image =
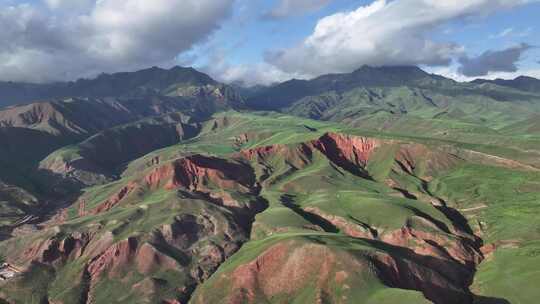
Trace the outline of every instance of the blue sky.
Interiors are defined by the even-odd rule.
[[[363,1],[345,0],[335,1],[316,11],[309,12],[295,16],[273,20],[264,19],[263,14],[277,5],[279,1],[255,1],[243,1],[242,4],[237,6],[232,18],[223,24],[223,28],[215,34],[212,42],[231,50],[229,60],[233,63],[241,64],[246,63],[256,63],[262,61],[265,51],[280,48],[284,48],[296,44],[311,33],[318,20],[326,16],[331,15],[337,12],[352,10],[370,1]]]
[[[457,42],[463,45],[466,49],[467,53],[478,56],[486,51],[505,49],[521,43],[527,43],[533,46],[540,46],[540,3],[534,3],[498,12],[492,15],[471,20],[451,22],[443,26],[440,30],[434,31],[433,36],[443,39]],[[540,76],[537,70],[540,70],[540,49],[536,48],[532,48],[526,52],[518,62],[521,72],[525,74],[530,73],[536,77]],[[504,78],[511,78],[520,72],[516,73],[494,73],[490,78],[500,76]],[[459,75],[451,75],[460,79]]]
[[[288,48],[299,43],[312,33],[319,20],[327,16],[343,12],[349,12],[372,3],[372,0],[349,0],[333,1],[319,10],[274,20],[266,20],[260,16],[280,3],[276,1],[249,1],[237,7],[232,17],[212,37],[209,42],[193,49],[189,54],[193,55],[198,54],[197,59],[187,62],[206,70],[215,58],[211,56],[212,52],[222,52],[225,59],[230,65],[254,65],[265,61],[265,54],[271,50]],[[468,56],[478,56],[487,51],[508,49],[525,42],[532,46],[540,46],[540,3],[530,3],[486,14],[480,14],[441,23],[428,34],[434,40],[444,42],[453,42],[461,45]],[[454,61],[450,66],[437,66],[419,65],[426,70],[464,81],[476,78],[512,78],[520,74],[529,74],[536,77],[540,76],[540,49],[532,48],[522,54],[516,64],[520,70],[516,72],[499,71],[475,77],[468,77],[458,73],[458,64]],[[351,69],[358,68],[351,65]]]
[[[43,82],[91,77],[102,72],[130,71],[152,66],[192,65],[221,81],[242,83],[246,85],[267,84],[292,78],[308,78],[327,73],[349,72],[363,65],[418,65],[427,70],[460,80],[479,78],[512,78],[522,74],[540,77],[540,21],[540,2],[536,0],[266,0],[7,0],[0,0],[0,22],[4,29],[0,34],[0,80]]]

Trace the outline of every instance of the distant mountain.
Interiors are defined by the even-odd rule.
[[[248,106],[260,110],[273,110],[314,119],[344,122],[357,127],[398,132],[411,131],[411,127],[422,125],[418,121],[431,124],[427,130],[446,130],[448,126],[441,123],[443,121],[475,124],[482,127],[492,127],[497,128],[515,122],[516,118],[528,119],[532,114],[540,111],[540,96],[531,89],[523,90],[512,90],[502,86],[489,86],[479,83],[461,83],[438,75],[430,74],[417,67],[374,67],[364,66],[352,73],[324,75],[311,80],[290,80],[262,90],[247,99]]]
[[[13,176],[29,176],[41,160],[55,150],[67,145],[76,144],[104,130],[150,118],[171,114],[186,116],[194,120],[203,120],[220,111],[244,108],[243,98],[231,87],[217,82],[207,75],[190,68],[175,67],[169,70],[152,68],[132,73],[104,74],[92,80],[80,80],[76,82],[44,85],[9,84],[10,94],[0,96],[18,96],[12,102],[31,96],[41,101],[20,105],[13,105],[0,110],[0,153],[0,178],[7,182],[27,185],[26,181],[13,181]],[[158,119],[147,127],[148,123],[143,123],[144,129],[163,130],[171,135],[154,136],[152,140],[139,136],[140,144],[135,144],[134,150],[143,152],[178,139],[183,131],[172,122]],[[137,128],[126,128],[126,130],[136,132]],[[17,87],[26,89],[17,91]],[[127,138],[136,138],[130,134]]]
[[[509,80],[499,79],[492,80],[478,79],[471,82],[477,84],[482,84],[486,83],[513,88],[519,90],[531,92],[540,93],[540,80],[532,77],[522,76]]]
[[[0,107],[25,103],[27,103],[41,99],[47,99],[64,95],[60,92],[65,91],[66,83],[44,84],[35,84],[11,82],[0,82]]]
[[[118,97],[129,98],[159,95],[172,97],[208,93],[219,89],[223,95],[230,97],[235,94],[231,87],[218,83],[207,75],[192,68],[177,67],[168,70],[155,67],[135,72],[126,72],[111,74],[102,74],[94,79],[82,79],[72,82],[45,84],[32,84],[8,82],[0,83],[0,106],[5,106],[42,100],[73,97],[101,98],[106,97]],[[209,92],[201,92],[197,90],[207,91]]]
[[[262,85],[246,86],[241,82],[234,82],[230,84],[230,85],[245,98],[248,98],[252,97],[256,95],[260,92],[268,88],[268,86]]]
[[[107,128],[148,117],[180,111],[197,116],[207,116],[218,111],[243,107],[243,98],[231,87],[217,82],[207,75],[190,68],[175,67],[169,70],[155,67],[130,73],[103,74],[92,80],[81,79],[75,82],[48,84],[28,84],[6,83],[0,84],[0,104],[9,104],[24,101],[28,104],[0,109],[0,127],[28,128],[42,131],[57,135],[74,134],[78,135],[93,134]],[[37,99],[38,102],[30,103],[30,99]]]
[[[342,93],[358,87],[392,87],[408,85],[424,85],[436,83],[454,83],[454,81],[435,75],[429,74],[417,67],[413,66],[383,67],[376,67],[364,66],[359,69],[351,73],[341,74],[330,74],[321,76],[311,80],[303,80],[293,79],[259,91],[249,99],[249,105],[260,109],[273,110],[290,106],[293,103],[306,96],[314,96],[328,92]]]

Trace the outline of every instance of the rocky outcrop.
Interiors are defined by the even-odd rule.
[[[21,253],[17,260],[18,264],[28,264],[33,261],[41,263],[57,264],[66,262],[66,261],[80,258],[83,254],[85,248],[92,239],[93,235],[89,233],[74,232],[62,238],[58,237],[53,237],[44,239],[39,242],[34,242]]]
[[[324,154],[327,158],[340,167],[356,175],[367,177],[368,175],[365,169],[371,155],[382,143],[380,140],[372,139],[363,137],[332,133],[328,133],[312,143],[312,145]]]
[[[85,196],[79,199],[79,216],[90,214],[98,214],[111,210],[132,194],[163,189],[170,191],[182,189],[196,196],[203,196],[207,199],[218,202],[222,205],[237,208],[242,208],[241,204],[231,197],[228,191],[235,191],[246,194],[256,195],[259,189],[253,170],[249,165],[236,161],[229,161],[218,158],[199,155],[193,155],[161,166],[152,170],[141,178],[133,180],[128,183],[106,200],[100,203],[92,210],[83,212],[86,200]]]
[[[328,133],[319,138],[319,139],[295,145],[283,145],[279,144],[254,148],[241,151],[237,156],[248,160],[255,163],[260,167],[262,166],[262,172],[258,175],[261,182],[269,178],[274,172],[274,160],[284,163],[289,167],[289,172],[281,172],[281,175],[285,176],[290,173],[302,169],[312,162],[315,153],[322,153],[329,161],[347,171],[358,176],[368,177],[369,175],[366,169],[370,156],[377,148],[383,144],[383,141],[363,137],[333,133]],[[280,176],[273,176],[267,183],[280,179]]]
[[[434,269],[444,270],[445,275],[450,278],[455,282],[460,282],[464,286],[468,286],[473,275],[475,268],[483,259],[483,255],[474,236],[460,236],[449,232],[447,227],[441,227],[427,219],[419,216],[413,216],[405,226],[397,230],[384,230],[364,224],[356,222],[354,223],[342,217],[323,212],[317,208],[309,207],[304,211],[317,215],[332,224],[343,233],[354,238],[369,239],[383,242],[383,243],[410,250],[420,257],[426,257],[425,265]],[[427,228],[423,230],[414,228],[409,223],[417,222],[415,226],[422,226]]]
[[[241,156],[252,161],[262,162],[267,161],[273,158],[278,158],[298,168],[303,168],[306,164],[311,163],[313,151],[308,144],[300,144],[296,146],[290,146],[278,144],[251,149],[241,151]]]
[[[108,199],[100,204],[92,210],[87,213],[93,215],[109,211],[122,201],[125,198],[137,189],[138,185],[134,182],[130,182],[125,186],[121,188],[119,192],[118,192]],[[83,214],[83,216],[86,215],[86,211],[79,211],[79,215]],[[84,205],[84,202],[80,202],[81,205]],[[82,209],[84,210],[84,206]]]
[[[176,216],[172,222],[158,226],[149,234],[132,236],[119,240],[114,240],[117,236],[109,232],[103,233],[98,230],[92,232],[74,233],[67,234],[60,232],[38,243],[31,243],[18,260],[19,265],[28,265],[36,262],[61,270],[63,266],[80,264],[85,266],[80,276],[75,276],[71,286],[64,286],[69,288],[82,284],[87,287],[81,297],[85,299],[84,303],[93,303],[95,296],[99,291],[99,284],[105,279],[121,282],[125,279],[134,280],[141,287],[150,287],[154,285],[145,280],[140,281],[140,276],[151,277],[158,273],[170,272],[180,274],[187,279],[179,282],[170,282],[163,279],[161,284],[176,286],[177,298],[168,300],[186,303],[195,285],[209,278],[222,263],[239,249],[241,244],[247,239],[248,234],[229,214],[211,213],[204,211],[200,214],[183,214]],[[147,296],[151,298],[156,295],[149,288]],[[134,288],[131,292],[138,294],[144,291]]]
[[[152,170],[144,179],[145,184],[152,189],[163,187],[169,190],[183,188],[192,191],[202,191],[208,189],[210,185],[223,189],[237,190],[248,193],[252,191],[256,183],[254,174],[252,170],[248,165],[237,162],[228,161],[218,158],[199,155],[195,155],[177,160]]]
[[[173,164],[173,175],[166,187],[170,189],[181,187],[194,191],[199,191],[204,189],[211,184],[221,189],[232,189],[247,193],[251,192],[256,185],[255,176],[252,169],[249,165],[238,162],[233,162],[227,161],[217,158],[200,155],[196,155],[179,160]]]
[[[113,245],[103,252],[89,263],[87,267],[89,273],[92,279],[98,279],[101,274],[107,271],[111,277],[119,274],[123,270],[127,271],[127,266],[133,262],[137,255],[138,241],[136,238],[129,238]]]

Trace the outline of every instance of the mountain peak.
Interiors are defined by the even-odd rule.
[[[8,82],[0,83],[0,94],[3,98],[0,102],[0,106],[4,106],[32,102],[38,100],[43,100],[70,97],[90,97],[94,98],[109,97],[132,97],[159,93],[173,86],[199,86],[216,85],[219,83],[207,75],[191,67],[185,67],[175,66],[169,69],[154,66],[150,68],[138,70],[133,72],[103,73],[92,79],[79,79],[75,81],[46,84],[36,84],[16,83]]]
[[[364,65],[352,73],[358,73],[375,72],[389,74],[402,74],[400,75],[408,74],[428,76],[429,74],[424,71],[417,66],[409,66],[405,65],[399,66],[374,66]]]
[[[521,75],[523,76],[519,76],[514,79],[514,81],[540,81],[539,79],[533,77],[527,76]]]

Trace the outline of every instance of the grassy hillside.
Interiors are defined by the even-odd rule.
[[[478,81],[471,83],[459,83],[443,77],[426,73],[416,67],[388,67],[376,68],[364,67],[352,73],[327,75],[311,80],[293,80],[260,91],[248,99],[247,104],[255,108],[271,110],[326,121],[340,122],[361,130],[367,130],[403,136],[412,136],[472,144],[482,144],[512,149],[517,146],[537,149],[538,145],[538,114],[540,110],[540,96],[538,90],[533,89],[538,80],[521,78],[511,81]],[[512,157],[520,155],[522,151],[513,151],[507,154]],[[539,165],[537,154],[528,161]]]
[[[357,303],[358,298],[368,303],[453,303],[488,303],[505,300],[514,303],[530,301],[536,292],[534,283],[538,278],[538,228],[534,216],[539,209],[540,175],[533,157],[540,149],[533,139],[457,125],[452,136],[437,138],[436,132],[421,134],[403,126],[392,132],[299,118],[275,113],[248,113],[226,112],[215,115],[201,123],[197,135],[131,161],[113,182],[89,188],[35,232],[24,232],[0,243],[0,250],[10,262],[26,270],[22,276],[1,286],[0,297],[15,303],[38,303],[45,300],[60,303],[71,303],[91,299],[93,303],[149,303],[177,300],[195,303],[312,303],[318,301],[333,303]],[[53,154],[80,158],[83,144]],[[515,284],[520,284],[520,292],[515,294]],[[503,139],[512,139],[511,146]]]

